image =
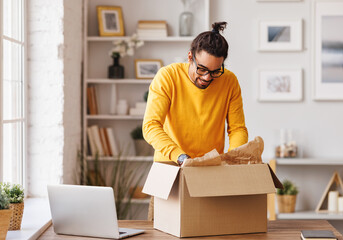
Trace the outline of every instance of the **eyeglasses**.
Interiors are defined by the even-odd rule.
[[[198,65],[196,61],[194,56],[193,55],[193,60],[196,66],[196,73],[199,75],[204,76],[208,74],[213,78],[217,78],[221,76],[224,72],[224,64],[222,64],[221,69],[213,70],[215,71],[210,71],[206,68],[202,67],[198,67]]]

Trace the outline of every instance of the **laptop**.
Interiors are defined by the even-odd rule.
[[[114,193],[112,187],[79,186],[81,185],[48,185],[48,194],[52,219],[54,231],[57,234],[84,236],[105,238],[120,239],[143,233],[145,230],[122,228],[118,228],[118,224],[115,204]]]

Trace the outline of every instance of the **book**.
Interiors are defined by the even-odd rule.
[[[112,153],[111,145],[109,141],[108,133],[106,128],[103,128],[104,135],[105,141],[106,146],[109,154],[109,156],[114,156],[113,151]]]
[[[301,238],[304,240],[330,240],[337,239],[333,232],[329,230],[302,230],[301,233]]]
[[[142,21],[138,21],[137,27],[139,28],[137,29],[167,29],[167,25],[166,21],[150,21],[140,20]]]
[[[92,134],[92,131],[90,127],[87,127],[87,133],[88,141],[90,149],[89,148],[90,155],[95,156],[97,151],[97,149],[95,143],[94,138]]]
[[[92,131],[91,135],[93,136],[96,149],[99,154],[99,156],[104,156],[104,151],[102,147],[99,131],[99,127],[96,125],[94,125],[90,127],[91,131]]]
[[[91,86],[90,89],[91,87],[91,92],[92,100],[91,100],[94,107],[94,111],[95,115],[98,114],[98,107],[97,102],[96,91],[95,86]]]
[[[87,87],[87,105],[88,109],[87,107],[88,112],[90,115],[94,115],[96,114],[95,109],[93,97],[92,87]]]
[[[108,138],[109,141],[112,154],[112,156],[118,156],[119,154],[119,153],[115,140],[112,128],[106,128],[106,130]]]
[[[101,142],[102,148],[104,151],[104,156],[110,156],[107,146],[105,138],[105,129],[103,128],[99,128],[99,133]]]
[[[147,37],[167,37],[167,30],[165,29],[137,29],[137,35],[142,38]]]

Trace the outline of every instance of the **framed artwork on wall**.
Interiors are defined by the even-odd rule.
[[[117,6],[97,6],[97,13],[98,21],[99,35],[102,36],[124,36],[125,34],[124,29],[123,16],[121,7]]]
[[[163,65],[162,60],[158,59],[135,59],[135,66],[136,78],[139,79],[152,79],[158,71]]]
[[[295,20],[293,21],[260,21],[259,26],[259,51],[302,51],[302,20]]]
[[[313,34],[314,32],[313,41],[313,61],[312,65],[314,81],[314,100],[343,100],[343,36],[341,28],[343,24],[343,2],[333,1],[315,1],[313,4]]]
[[[301,101],[303,98],[303,92],[302,85],[303,87],[302,78],[302,69],[298,69],[294,70],[259,70],[259,101]]]

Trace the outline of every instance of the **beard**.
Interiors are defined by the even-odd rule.
[[[209,81],[202,80],[200,77],[197,77],[195,80],[194,84],[200,89],[205,89],[212,83],[213,79],[212,79]]]

